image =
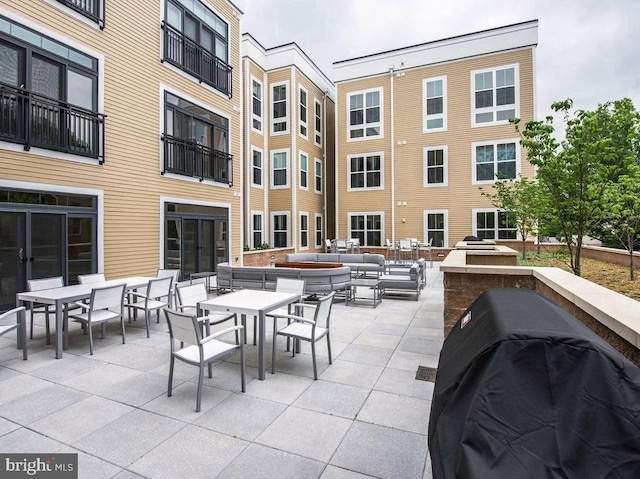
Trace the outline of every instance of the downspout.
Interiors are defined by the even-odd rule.
[[[391,156],[390,160],[391,178],[391,241],[395,243],[395,166],[395,143],[394,120],[394,67],[392,64],[389,68],[390,82],[390,148]]]
[[[326,100],[329,89],[325,89],[323,93],[322,114],[322,137],[321,135],[323,161],[322,163],[323,173],[323,234],[324,238],[321,244],[321,250],[324,243],[324,239],[328,237],[328,212],[327,208],[328,204],[327,197],[327,160],[326,123],[327,112],[326,107]]]
[[[244,226],[243,245],[250,245],[251,242],[247,232],[251,232],[251,203],[250,199],[251,193],[251,176],[252,160],[250,140],[250,133],[251,111],[243,117],[247,120],[242,122],[242,127],[244,135],[244,149],[243,162],[244,168],[241,169],[246,172],[245,179],[245,185],[243,182],[243,187],[242,196],[244,204],[242,209],[245,217],[243,222]],[[249,60],[245,56],[244,63],[244,67],[245,85],[243,91],[251,92],[251,82],[249,72]],[[242,111],[244,116],[245,109],[251,109],[250,102],[242,102]]]
[[[240,157],[239,160],[240,166],[238,169],[240,174],[239,185],[239,191],[233,190],[233,195],[238,198],[239,210],[239,263],[242,267],[244,256],[244,246],[245,224],[244,199],[242,191],[244,186],[244,179],[245,177],[243,165],[245,164],[246,155],[243,147],[245,139],[244,124],[244,93],[242,86],[242,78],[240,78],[239,85],[239,106],[234,106],[234,111],[238,112],[240,125],[239,132]],[[242,44],[242,38],[240,32],[240,44]],[[231,257],[228,264],[233,264],[236,262],[231,262]],[[231,238],[231,230],[227,233]],[[247,131],[246,138],[250,137]],[[229,224],[229,231],[231,229]]]
[[[297,114],[299,106],[297,98],[298,94],[298,86],[296,80],[296,74],[295,69],[292,65],[291,70],[291,101],[289,106],[291,113],[290,128],[291,142],[290,167],[291,205],[292,210],[291,219],[291,245],[296,253],[298,250],[298,232],[297,227],[298,223],[297,198],[298,193],[297,184],[297,180],[299,173],[299,160],[297,148],[297,139],[299,128],[297,121],[298,116]],[[307,183],[309,174],[309,159],[307,156]]]

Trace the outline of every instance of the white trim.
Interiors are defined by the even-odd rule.
[[[298,215],[300,219],[300,223],[299,234],[300,245],[299,250],[309,250],[310,246],[310,232],[311,230],[309,220],[309,212],[305,211],[300,211]],[[305,246],[302,245],[302,231],[303,233],[302,224],[302,219],[303,215],[307,220],[307,227],[306,231],[307,235],[307,245]]]
[[[428,146],[423,148],[423,187],[427,188],[431,188],[444,187],[448,186],[448,145],[438,145],[436,146]],[[428,183],[428,158],[427,156],[429,151],[436,151],[441,149],[443,152],[443,183]]]
[[[520,113],[520,88],[519,65],[518,63],[504,65],[471,71],[470,73],[471,123],[472,128],[509,124],[509,120],[496,120],[497,113],[502,111],[515,110],[514,117],[519,119]],[[496,71],[510,69],[514,68],[514,96],[515,104],[497,106],[497,98],[496,91],[497,87],[496,80]],[[482,73],[492,73],[492,78],[493,106],[482,108],[476,108],[475,103],[475,76]],[[480,123],[476,122],[476,114],[493,113],[493,121]]]
[[[292,244],[291,231],[291,211],[271,211],[270,214],[270,244],[271,248],[275,248],[274,233],[275,233],[274,224],[274,216],[286,216],[286,224],[287,244],[283,247],[289,247],[290,244]]]
[[[314,213],[314,242],[316,248],[323,248],[323,240],[325,236],[324,225],[324,218],[323,214],[319,213]],[[320,243],[317,242],[317,234],[319,230],[321,234]],[[321,228],[318,230],[317,225],[318,225],[318,218],[320,221]]]
[[[504,211],[494,207],[495,208],[472,208],[472,217],[473,235],[478,237],[477,213],[494,213],[494,230],[493,228],[494,235],[493,239],[497,241],[500,240],[499,235],[499,231],[502,231],[499,227],[499,222],[498,213],[504,212]],[[510,228],[516,231],[516,239],[521,239],[521,236],[516,227]],[[508,231],[510,229],[501,229],[504,231]],[[486,227],[484,230],[488,230]]]
[[[254,228],[254,216],[261,216],[261,224],[262,228],[260,232],[261,232],[261,236],[262,242],[259,244],[266,243],[265,239],[265,216],[264,211],[258,210],[252,210],[250,213],[250,241],[248,242],[251,248],[255,249],[258,245],[254,244],[254,235],[256,230]]]
[[[276,149],[270,150],[270,162],[269,166],[270,184],[270,189],[283,189],[290,188],[290,180],[291,172],[290,157],[291,157],[289,148],[285,148],[281,149]],[[286,184],[274,186],[274,175],[273,158],[276,153],[285,153],[286,157]]]
[[[290,130],[291,117],[290,113],[291,97],[290,80],[286,80],[279,82],[269,84],[269,101],[270,109],[269,113],[270,123],[270,136],[279,136],[289,134]],[[273,96],[273,89],[278,86],[282,86],[283,84],[286,88],[286,103],[285,107],[286,113],[285,117],[280,117],[276,119],[273,116],[273,109],[274,105]],[[286,121],[286,129],[278,132],[274,132],[274,127],[275,123],[281,123]]]
[[[514,178],[503,178],[506,179],[516,179],[521,173],[521,150],[519,138],[512,138],[510,139],[495,140],[475,142],[471,144],[471,157],[472,179],[472,184],[475,185],[492,184],[499,180],[495,178],[497,171],[497,144],[515,144],[515,153],[516,169]],[[494,151],[493,165],[494,169],[494,178],[491,180],[477,180],[476,157],[476,147],[481,146],[485,146],[487,145],[494,145]]]
[[[55,0],[43,0],[47,3],[53,7],[78,20],[94,28],[99,31],[101,30],[98,22],[96,22],[76,11]],[[104,11],[103,9],[103,5],[106,0],[100,0],[99,2],[98,9],[99,13]],[[105,18],[102,18],[102,22],[105,23]]]
[[[310,173],[309,175],[310,165],[310,160],[309,155],[305,152],[299,149],[298,156],[298,161],[299,189],[307,191],[309,190],[309,181]],[[302,165],[302,155],[306,158],[306,184],[304,187],[302,184],[302,172],[303,174]]]
[[[37,191],[41,191],[93,196],[97,196],[97,203],[96,207],[97,213],[96,237],[97,263],[98,271],[104,271],[104,190],[98,189],[79,187],[63,186],[59,185],[10,180],[0,178],[0,188],[10,188]]]
[[[253,188],[263,189],[265,181],[265,159],[263,150],[251,144],[250,151],[250,168],[251,178],[250,180],[252,189]],[[255,166],[253,162],[254,152],[260,152],[261,162],[260,170],[261,172],[261,185],[254,183],[254,170]]]
[[[384,91],[383,87],[377,87],[364,90],[352,91],[346,93],[346,126],[347,142],[352,142],[369,140],[374,139],[384,139]],[[379,92],[379,121],[374,123],[366,123],[366,94],[374,92]],[[363,99],[363,124],[352,127],[350,123],[350,103],[351,96],[362,95]],[[366,129],[379,127],[379,134],[377,135],[366,136]],[[351,131],[363,129],[363,136],[361,137],[351,138]]]
[[[447,122],[448,105],[447,84],[447,75],[442,76],[427,78],[423,80],[423,133],[430,133],[447,131],[448,127]],[[428,83],[436,82],[441,80],[442,84],[443,111],[441,114],[427,115],[427,87]],[[443,122],[443,127],[433,128],[427,128],[428,120],[436,120],[441,118]]]
[[[320,167],[320,178],[321,188],[322,188],[324,177],[325,172],[324,171],[323,164],[322,160],[318,159],[319,158],[314,158],[314,169],[313,173],[314,185],[314,192],[317,194],[321,194],[323,193],[322,189],[318,190],[316,187],[316,182],[318,177],[317,173],[318,169],[318,164]]]
[[[449,246],[449,238],[448,232],[449,228],[448,223],[448,209],[434,209],[430,210],[423,210],[423,233],[424,241],[428,243],[429,238],[428,237],[429,230],[428,225],[428,216],[431,214],[444,214],[444,229],[443,231],[444,235],[443,239],[444,243],[441,247],[448,248]],[[432,230],[435,231],[441,231],[439,230]],[[434,244],[433,246],[439,246]]]
[[[347,155],[346,162],[347,160],[347,191],[352,192],[372,191],[385,189],[384,172],[384,151],[380,151],[376,152],[373,152],[358,154]],[[380,186],[370,187],[366,186],[366,180],[367,176],[366,163],[367,157],[380,156]],[[360,157],[364,158],[365,169],[363,172],[365,180],[365,186],[361,188],[353,188],[351,185],[351,176],[353,172],[351,170],[351,159]]]
[[[263,136],[264,129],[265,107],[265,95],[264,86],[262,82],[255,77],[256,76],[251,75],[250,78],[250,119],[251,121],[250,126],[251,130]],[[260,97],[261,112],[261,116],[256,115],[253,109],[253,82],[257,83],[260,87],[261,99]],[[254,120],[259,121],[261,128],[257,130],[254,126]]]
[[[308,122],[309,124],[309,94],[307,89],[302,85],[298,83],[298,113],[300,112],[300,108],[303,106],[305,107],[306,115],[306,120],[302,121],[301,115],[298,115],[299,118],[298,123],[298,135],[306,140],[308,139],[309,131]],[[301,94],[303,90],[306,97],[304,106],[301,100]],[[306,130],[306,134],[302,135],[301,129],[304,127]]]
[[[322,148],[323,146],[322,137],[323,139],[323,133],[322,128],[324,111],[322,103],[314,96],[314,108],[313,112],[314,128],[314,145]],[[316,128],[316,118],[317,120],[316,112],[316,106],[320,106],[320,128],[319,132]],[[320,142],[316,141],[318,134],[320,137]]]
[[[233,140],[231,135],[232,125],[232,120],[229,115],[179,90],[160,82],[159,88],[160,122],[159,127],[160,135],[164,135],[166,118],[165,109],[165,92],[175,95],[200,107],[226,119],[228,123],[227,137],[228,143],[228,148],[230,151]],[[177,174],[169,173],[161,174],[164,169],[164,147],[161,139],[159,139],[160,144],[159,153],[159,167],[158,174],[166,178],[198,183],[230,189],[230,185],[226,183],[218,182],[208,179],[201,180],[197,178]],[[233,168],[229,173],[229,179],[233,180]]]
[[[351,228],[351,218],[354,216],[365,216],[365,240],[361,246],[375,246],[373,245],[366,245],[366,232],[368,231],[366,228],[366,216],[374,216],[379,215],[381,224],[380,236],[381,242],[380,246],[384,245],[385,237],[385,211],[367,211],[365,212],[347,212],[347,237],[350,238],[354,237]]]

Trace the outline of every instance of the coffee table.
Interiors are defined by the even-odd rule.
[[[380,279],[378,278],[357,277],[351,279],[349,294],[348,293],[346,304],[351,304],[356,300],[371,301],[374,309],[382,300],[382,292],[379,287],[380,283]],[[373,291],[373,297],[357,297],[357,286],[364,287],[370,287]]]

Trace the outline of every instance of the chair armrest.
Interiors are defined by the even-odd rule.
[[[236,326],[224,329],[208,336],[204,338],[200,341],[200,344],[203,344],[226,334],[244,329],[244,326],[240,325]]]
[[[148,297],[146,294],[132,291],[126,293],[133,296],[143,297],[141,298],[148,299]]]
[[[315,321],[299,316],[295,315],[286,315],[282,314],[284,315],[276,315],[272,317],[277,318],[284,318],[289,319],[300,322],[305,323],[312,325],[315,325]]]
[[[21,311],[26,311],[26,308],[24,306],[18,307],[17,307],[5,312],[6,313],[0,314],[0,321],[14,314],[16,314],[20,312]]]
[[[90,309],[90,306],[87,304],[79,302],[74,302],[69,305],[69,306],[72,305],[79,307],[83,309],[88,310]]]

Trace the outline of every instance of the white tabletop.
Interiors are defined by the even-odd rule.
[[[272,310],[300,299],[300,295],[295,293],[287,293],[271,291],[244,289],[225,294],[199,303],[199,307],[204,310],[218,310],[234,312],[241,314],[256,315],[260,312]]]

